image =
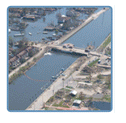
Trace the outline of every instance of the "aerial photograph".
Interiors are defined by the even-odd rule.
[[[7,81],[7,110],[11,112],[79,112],[108,112],[112,111],[112,68],[112,8],[109,6],[9,6],[7,9]]]

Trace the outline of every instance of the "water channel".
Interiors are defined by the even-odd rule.
[[[40,82],[36,81],[33,81],[27,78],[26,76],[22,75],[22,76],[13,81],[13,83],[9,85],[8,90],[8,109],[11,110],[25,110],[41,93],[53,82],[48,81],[44,81]],[[99,46],[111,31],[111,10],[109,10],[102,14],[95,20],[90,23],[85,27],[79,31],[74,35],[64,42],[71,43],[78,47],[86,47],[87,43],[95,42],[95,47]],[[52,51],[52,55],[45,56],[38,61],[35,66],[34,66],[29,70],[25,74],[34,79],[43,80],[50,80],[51,76],[55,76],[64,67],[65,69],[69,66],[78,58],[77,56],[73,56],[61,53],[53,53]],[[57,11],[50,14],[46,15],[46,20],[44,23],[42,18],[35,22],[28,22],[29,24],[25,31],[26,38],[30,39],[28,40],[36,41],[36,40],[40,41],[44,35],[42,33],[37,35],[37,31],[43,31],[43,29],[50,21],[51,20],[55,22],[53,23],[57,23],[56,15],[59,11]],[[60,10],[61,14],[65,14],[66,10],[66,8],[64,8]],[[29,30],[33,34],[32,36],[28,35]],[[17,41],[21,38],[16,38],[13,40]],[[15,34],[14,30],[10,35],[11,35]],[[32,26],[36,26],[33,30]],[[101,8],[100,6],[99,11]]]

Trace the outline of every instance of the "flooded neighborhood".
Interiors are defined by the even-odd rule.
[[[8,93],[8,102],[7,107],[9,111],[56,111],[54,110],[63,111],[111,111],[112,107],[112,89],[111,64],[112,62],[111,57],[112,21],[112,11],[110,7],[68,7],[67,6],[63,7],[61,6],[57,7],[53,6],[54,7],[9,7],[8,10]]]

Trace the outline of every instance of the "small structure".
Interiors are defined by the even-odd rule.
[[[9,60],[9,63],[10,67],[14,67],[13,68],[17,67],[20,63],[19,58],[16,56],[15,56]]]
[[[83,102],[80,100],[74,100],[73,105],[74,106],[81,106],[79,105]]]
[[[44,31],[54,31],[55,29],[55,27],[51,26],[46,26],[44,29]]]
[[[75,96],[77,95],[77,91],[73,90],[70,92],[70,95]]]
[[[80,13],[73,10],[69,10],[71,11],[67,11],[66,14],[68,17],[76,17],[80,16]]]
[[[58,18],[58,23],[64,23],[70,20],[71,20],[71,18],[64,15],[62,15],[62,16]]]
[[[73,44],[67,43],[69,44],[65,44],[64,43],[63,48],[71,48],[71,49],[75,46]]]
[[[34,21],[36,19],[35,16],[31,15],[33,16],[29,15],[25,15],[27,16],[23,16],[23,19],[29,20],[33,20]]]
[[[17,54],[17,57],[21,59],[26,59],[24,58],[28,57],[28,52],[25,50],[21,51],[21,52]]]

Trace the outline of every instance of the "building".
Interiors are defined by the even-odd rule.
[[[74,100],[73,105],[74,106],[81,106],[79,105],[83,102],[80,100]]]
[[[15,56],[9,60],[9,63],[10,67],[16,68],[20,63],[20,59],[16,56]]]
[[[27,16],[23,16],[23,19],[30,20],[35,20],[36,19],[35,16],[31,15],[33,16],[29,15],[25,15]]]
[[[76,17],[80,16],[80,13],[73,10],[69,10],[71,11],[67,11],[66,14],[68,17]]]
[[[54,31],[55,29],[55,27],[51,26],[46,26],[44,29],[44,31]]]
[[[70,95],[75,96],[77,95],[77,91],[73,90],[70,92]]]
[[[58,18],[58,23],[63,23],[67,22],[71,20],[71,18],[64,15],[62,15],[62,16]]]
[[[21,51],[21,52],[17,54],[17,57],[20,59],[26,59],[24,58],[28,57],[28,52],[25,50]]]

